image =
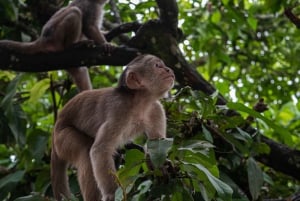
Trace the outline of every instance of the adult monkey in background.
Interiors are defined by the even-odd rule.
[[[86,91],[79,94],[72,99],[67,103],[59,114],[54,129],[52,142],[51,165],[51,178],[54,195],[57,200],[61,200],[63,195],[69,199],[70,193],[68,185],[68,180],[66,172],[69,164],[77,168],[77,176],[83,197],[85,201],[100,201],[102,196],[102,201],[114,201],[114,194],[117,187],[113,175],[115,170],[113,157],[117,148],[133,139],[139,134],[145,132],[149,139],[157,139],[166,137],[166,122],[164,110],[159,100],[167,91],[171,89],[174,83],[174,73],[170,68],[166,67],[162,60],[152,55],[140,55],[128,64],[121,76],[117,87]]]
[[[0,46],[22,53],[33,54],[40,52],[48,52],[61,51],[73,44],[86,38],[94,41],[98,45],[104,45],[105,52],[110,52],[113,47],[109,44],[107,42],[104,36],[100,31],[100,27],[102,23],[103,12],[103,8],[107,0],[74,0],[71,4],[57,11],[47,22],[43,27],[40,37],[36,40],[32,42],[20,42],[5,40],[0,41]],[[73,80],[80,91],[85,90],[92,89],[92,87],[87,67],[81,67],[79,68],[73,68],[67,69]]]

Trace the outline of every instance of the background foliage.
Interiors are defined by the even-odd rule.
[[[178,0],[179,12],[179,26],[185,35],[180,46],[188,61],[196,66],[197,71],[213,84],[230,102],[227,107],[241,112],[242,116],[229,117],[225,115],[227,108],[215,106],[216,93],[209,97],[178,84],[172,92],[173,97],[164,101],[168,120],[168,139],[156,143],[146,142],[153,149],[151,158],[155,167],[150,170],[143,153],[134,149],[124,151],[125,162],[117,174],[120,187],[117,192],[117,200],[228,200],[254,200],[266,198],[285,198],[299,192],[299,181],[275,171],[268,167],[256,162],[254,158],[259,154],[269,152],[268,145],[259,142],[260,134],[251,135],[236,127],[246,123],[244,119],[250,115],[255,118],[252,124],[262,134],[295,149],[300,148],[300,105],[299,100],[300,94],[299,85],[300,79],[299,56],[299,31],[283,14],[284,8],[296,4],[292,1],[252,0],[202,0]],[[41,73],[18,73],[7,71],[0,71],[0,200],[51,200],[51,190],[49,172],[51,133],[57,112],[77,91],[63,71],[57,71]],[[0,0],[0,38],[22,41],[33,40],[40,31],[43,20],[34,13],[35,0]],[[143,22],[157,17],[156,1],[144,1],[118,1],[117,5],[123,22],[139,21]],[[122,69],[121,67],[96,66],[90,69],[93,84],[95,88],[115,85]],[[268,105],[268,110],[261,115],[250,108],[262,97]],[[78,186],[72,169],[70,181],[75,196],[78,196]],[[115,21],[108,4],[105,17],[110,21]],[[225,140],[227,144],[218,144],[218,138]],[[136,141],[142,144],[146,141],[141,138]],[[167,156],[168,162],[162,163]]]

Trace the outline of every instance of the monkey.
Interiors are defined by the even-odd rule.
[[[61,51],[69,47],[73,44],[87,39],[92,40],[98,45],[104,45],[104,49],[108,53],[113,50],[113,46],[107,42],[104,36],[100,31],[103,17],[103,8],[108,0],[74,0],[72,3],[65,7],[58,10],[45,24],[42,29],[41,34],[34,42],[21,42],[6,40],[0,41],[0,47],[2,47],[22,53],[33,54],[40,52],[48,52]],[[79,91],[92,89],[91,83],[87,67],[80,67],[78,68],[73,68],[67,69]]]
[[[113,201],[115,191],[117,188],[114,175],[116,171],[113,158],[118,148],[133,140],[139,135],[145,133],[148,139],[160,139],[166,137],[166,121],[165,112],[162,105],[159,100],[173,87],[175,79],[173,71],[162,62],[158,57],[148,54],[138,56],[129,63],[121,75],[116,87],[89,90],[79,93],[67,103],[59,113],[52,135],[51,168],[51,181],[55,199],[60,200],[64,197],[69,198],[71,194],[68,185],[68,179],[66,171],[70,164],[77,169],[77,176],[82,195],[85,201]]]

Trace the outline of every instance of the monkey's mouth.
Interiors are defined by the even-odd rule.
[[[166,80],[170,79],[175,80],[175,76],[171,74],[171,75],[166,76],[162,79]]]

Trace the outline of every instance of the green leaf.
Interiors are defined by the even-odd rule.
[[[229,0],[222,0],[222,2],[224,5],[228,5]]]
[[[214,148],[215,146],[209,142],[205,141],[197,140],[187,140],[181,145],[183,146],[179,148],[179,150],[183,150],[188,149],[192,151],[192,150],[201,149]]]
[[[209,181],[217,192],[220,197],[223,198],[227,201],[233,200],[231,196],[233,192],[230,186],[229,186],[211,174],[208,169],[207,169],[203,166],[200,164],[191,163],[187,163],[183,162],[184,165],[188,166],[192,166],[196,168],[200,171],[204,173]]]
[[[271,150],[270,146],[265,143],[260,142],[262,143],[260,143],[256,142],[258,143],[253,143],[252,145],[252,149],[255,150],[256,153],[261,154],[269,154]]]
[[[32,194],[27,196],[21,197],[18,198],[13,201],[43,201],[48,200],[39,193],[32,193]]]
[[[135,180],[142,176],[139,173],[141,168],[143,163],[144,163],[144,155],[141,151],[133,149],[131,150],[126,151],[125,159],[125,163],[124,167],[120,169],[117,173],[119,179],[122,185],[126,188],[130,185],[135,182]]]
[[[249,16],[247,19],[247,22],[254,31],[256,31],[257,27],[257,25],[258,21],[254,18]]]
[[[166,159],[168,151],[170,150],[173,143],[173,139],[171,138],[166,138],[164,139],[160,139],[148,140],[147,143],[147,147],[150,157],[151,160],[155,168],[161,167],[164,163]]]
[[[30,99],[28,101],[31,103],[35,103],[43,96],[45,92],[49,87],[50,83],[50,79],[48,78],[41,80],[34,85],[30,91]]]
[[[238,127],[237,128],[237,129],[240,135],[247,141],[252,142],[252,138],[249,134]]]
[[[123,191],[121,187],[120,188],[119,186],[115,192],[115,201],[123,201],[124,200]]]
[[[265,117],[259,113],[251,109],[240,103],[228,102],[227,105],[229,109],[231,109],[244,112],[252,116],[253,117],[263,120],[268,126],[274,129],[274,131],[278,132],[283,135],[290,136],[291,136],[291,133],[286,129],[273,123],[273,122]]]
[[[205,139],[211,143],[213,143],[213,138],[209,130],[202,124],[202,131],[204,135]]]
[[[1,107],[8,109],[10,108],[13,103],[13,99],[16,94],[17,89],[19,85],[19,83],[22,79],[24,76],[24,74],[22,73],[20,73],[10,82],[6,89],[6,94],[1,103]]]
[[[205,201],[209,201],[210,200],[208,195],[207,192],[206,188],[205,187],[202,183],[199,183],[200,192],[202,196],[202,197],[204,200]]]
[[[20,82],[21,82],[24,77],[25,74],[21,73],[20,73],[10,82],[6,88],[6,94],[5,96],[1,102],[0,107],[3,108],[5,115],[6,116],[8,121],[8,125],[17,143],[21,146],[25,145],[26,121],[26,117],[20,105],[15,99],[17,92],[18,87]]]
[[[133,201],[139,201],[147,199],[145,197],[145,196],[147,192],[151,190],[152,182],[151,180],[148,180],[144,181],[139,185],[137,189],[138,191],[138,193],[134,195],[132,199],[130,200]]]
[[[21,170],[17,171],[8,175],[7,175],[4,177],[0,179],[0,189],[7,185],[11,183],[17,183],[21,181],[23,179],[25,171],[19,171]]]
[[[10,20],[15,21],[17,20],[17,8],[14,2],[15,1],[7,0],[1,0],[0,3],[0,9],[1,15],[3,14],[5,18],[10,18]],[[0,23],[2,20],[1,18]]]
[[[285,1],[277,0],[266,0],[265,3],[267,8],[271,9],[274,13],[279,11],[281,7],[281,4]]]
[[[255,160],[251,157],[247,160],[247,169],[249,185],[250,192],[253,200],[257,200],[260,194],[260,191],[263,184],[263,174],[261,169],[257,164]]]
[[[219,12],[218,10],[214,12],[211,17],[211,21],[216,24],[219,23],[220,19],[221,21],[221,15],[220,10]]]
[[[28,135],[27,140],[28,138],[28,147],[31,154],[33,158],[39,161],[43,158],[44,154],[47,149],[47,145],[49,136],[49,133],[46,132],[39,129],[36,129]]]

